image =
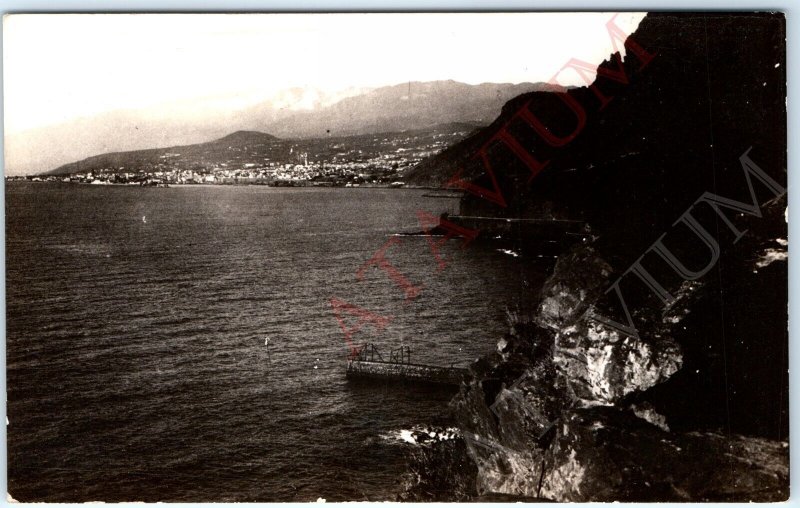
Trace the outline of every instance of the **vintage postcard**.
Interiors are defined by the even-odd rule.
[[[781,12],[440,12],[436,13],[10,14],[3,21],[7,435],[8,499],[20,502],[613,501],[783,501],[789,496],[789,448],[786,21]]]

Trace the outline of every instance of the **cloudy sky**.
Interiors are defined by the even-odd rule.
[[[230,108],[243,107],[269,98],[277,92],[292,87],[312,87],[330,93],[354,87],[374,87],[405,82],[451,79],[468,83],[546,81],[572,57],[598,64],[613,51],[605,25],[613,15],[608,13],[536,14],[347,14],[169,15],[135,14],[11,15],[4,18],[4,98],[6,135],[116,110],[151,107],[181,101],[210,98]],[[619,14],[615,23],[627,33],[635,29],[644,14]],[[565,71],[561,84],[583,84],[575,74]]]

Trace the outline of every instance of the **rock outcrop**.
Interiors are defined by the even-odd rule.
[[[603,407],[579,410],[565,414],[551,446],[544,455],[545,470],[537,496],[565,501],[716,501],[720,502],[773,501],[788,498],[788,444],[764,439],[695,432],[683,434],[670,433],[637,418],[629,412],[615,408]]]
[[[541,290],[539,307],[530,319],[514,319],[495,352],[476,362],[451,407],[462,433],[464,452],[476,469],[472,491],[462,485],[461,498],[496,494],[563,501],[779,501],[788,497],[788,387],[785,69],[785,20],[778,14],[664,14],[648,15],[630,39],[653,55],[646,66],[630,47],[624,62],[613,57],[603,64],[594,85],[614,100],[599,108],[594,90],[584,87],[567,93],[587,110],[586,126],[566,148],[550,146],[514,118],[525,104],[559,136],[570,132],[575,121],[550,93],[533,93],[511,100],[495,123],[426,163],[427,179],[459,172],[463,181],[500,193],[505,199],[486,200],[486,193],[465,193],[461,214],[581,220],[589,225],[592,235],[562,254]],[[481,146],[501,132],[514,136],[525,150],[550,164],[529,183],[530,170],[512,150],[491,149],[492,175],[476,156]],[[621,67],[629,79],[625,84],[607,77]]]
[[[534,320],[514,323],[497,352],[473,364],[471,377],[451,403],[466,445],[466,452],[477,468],[474,496],[492,493],[565,501],[776,501],[788,497],[788,441],[737,434],[699,424],[693,431],[671,432],[669,419],[657,411],[660,397],[648,398],[652,388],[664,384],[683,368],[685,355],[695,353],[684,350],[672,334],[683,327],[683,319],[668,311],[633,338],[594,320],[591,308],[601,294],[596,288],[609,278],[608,265],[597,258],[592,247],[579,247],[563,256],[543,289],[542,301]],[[689,316],[687,309],[701,309],[708,294],[695,284],[681,294],[682,305],[674,304],[670,311],[680,308],[678,316]],[[692,393],[673,393],[672,397],[691,397]],[[569,277],[580,266],[579,275]],[[678,427],[686,427],[685,417]],[[565,261],[583,261],[576,265]]]

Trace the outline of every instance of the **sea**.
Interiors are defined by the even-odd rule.
[[[508,328],[507,311],[529,312],[544,275],[537,263],[483,241],[466,245],[456,238],[438,245],[441,266],[430,246],[442,238],[396,235],[422,230],[418,214],[458,213],[458,201],[418,189],[337,188],[276,188],[257,186],[182,186],[154,188],[9,181],[6,185],[6,346],[8,466],[9,494],[18,501],[80,502],[85,501],[205,502],[391,500],[400,492],[414,446],[402,437],[414,429],[455,424],[447,406],[454,391],[430,386],[348,382],[345,373],[349,345],[330,302],[334,299],[386,320],[383,328],[367,322],[351,335],[354,344],[372,343],[386,355],[394,348],[409,346],[413,363],[465,366],[491,351]],[[396,276],[374,264],[358,270],[382,249]],[[396,275],[419,289],[415,298],[408,298]],[[341,312],[346,328],[356,326],[359,317]]]

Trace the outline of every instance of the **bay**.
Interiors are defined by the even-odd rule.
[[[425,237],[394,237],[395,233],[420,231],[417,211],[457,213],[458,200],[426,197],[424,190],[194,186],[151,188],[13,182],[6,185],[7,364],[9,491],[21,501],[258,501],[391,500],[398,491],[411,446],[397,438],[400,430],[422,425],[451,425],[446,406],[452,392],[420,386],[349,383],[345,378],[346,341],[329,303],[334,297],[391,319],[383,331],[367,326],[354,337],[356,343],[372,342],[385,352],[404,344],[411,347],[413,362],[463,366],[492,350],[506,329],[505,308],[529,310],[543,276],[535,263],[509,256],[482,242],[463,247],[457,239],[441,248],[448,265],[440,270]],[[421,292],[407,302],[402,289],[379,268],[366,268],[360,281],[356,271],[393,237],[400,241],[386,250],[387,259]]]

